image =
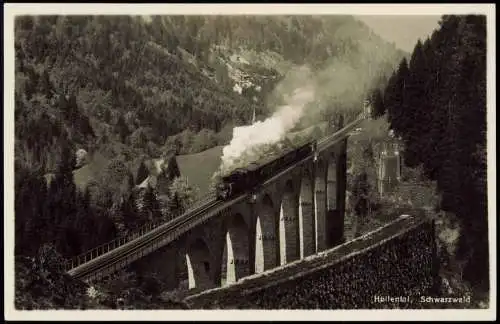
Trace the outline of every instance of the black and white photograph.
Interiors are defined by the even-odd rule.
[[[192,319],[197,310],[216,310],[196,319],[223,318],[229,310],[247,311],[232,319],[323,319],[375,319],[368,310],[387,310],[386,318],[416,319],[423,310],[442,310],[441,317],[459,310],[475,310],[469,319],[496,319],[496,246],[495,5],[428,5],[326,4],[322,5],[234,4],[11,4],[4,5],[4,307],[11,318],[57,319],[61,311],[84,311],[82,319],[102,320],[101,310],[111,319],[145,320],[150,314],[133,311],[173,311],[176,319]],[[455,319],[468,320],[466,313],[455,313]],[[156,315],[153,320],[174,319]],[[299,311],[317,310],[319,315]],[[66,319],[77,318],[65,312]]]

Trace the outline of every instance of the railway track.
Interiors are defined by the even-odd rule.
[[[142,248],[153,242],[157,239],[162,237],[167,232],[174,230],[190,221],[200,213],[204,212],[206,209],[211,207],[215,201],[208,203],[197,211],[186,215],[190,217],[185,217],[176,222],[177,219],[162,226],[155,228],[143,236],[129,242],[108,253],[94,259],[84,264],[80,267],[77,267],[69,271],[68,273],[76,278],[85,278],[89,273],[93,273],[94,271],[104,267],[112,267],[125,258],[137,252]]]

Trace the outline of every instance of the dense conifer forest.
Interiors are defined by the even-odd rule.
[[[454,213],[458,218],[462,227],[458,254],[466,264],[463,273],[464,279],[487,288],[489,271],[487,194],[486,111],[486,18],[482,16],[444,16],[440,23],[440,28],[433,33],[431,37],[417,43],[409,60],[403,57],[397,70],[393,73],[383,94],[383,102],[378,95],[379,104],[375,110],[378,116],[386,110],[391,127],[405,144],[404,161],[408,167],[422,166],[425,173],[431,180],[436,180],[441,198],[440,209]]]

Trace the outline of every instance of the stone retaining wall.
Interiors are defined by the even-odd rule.
[[[420,216],[416,217],[402,217],[380,229],[318,255],[310,257],[264,273],[248,277],[231,286],[214,289],[190,297],[185,300],[192,308],[243,309],[360,309],[383,308],[419,308],[418,302],[419,296],[430,294],[434,286],[437,272],[435,257],[434,224],[432,220]],[[399,302],[384,302],[387,297],[401,297]]]

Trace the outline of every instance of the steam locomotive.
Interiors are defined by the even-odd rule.
[[[295,163],[305,158],[316,151],[317,145],[316,140],[302,145],[294,149],[290,149],[286,151],[278,157],[275,155],[270,155],[256,162],[251,163],[246,167],[236,169],[228,175],[222,177],[221,181],[217,184],[216,189],[217,198],[221,200],[227,200],[243,193],[255,187],[259,184],[269,179],[274,175],[284,170]]]

